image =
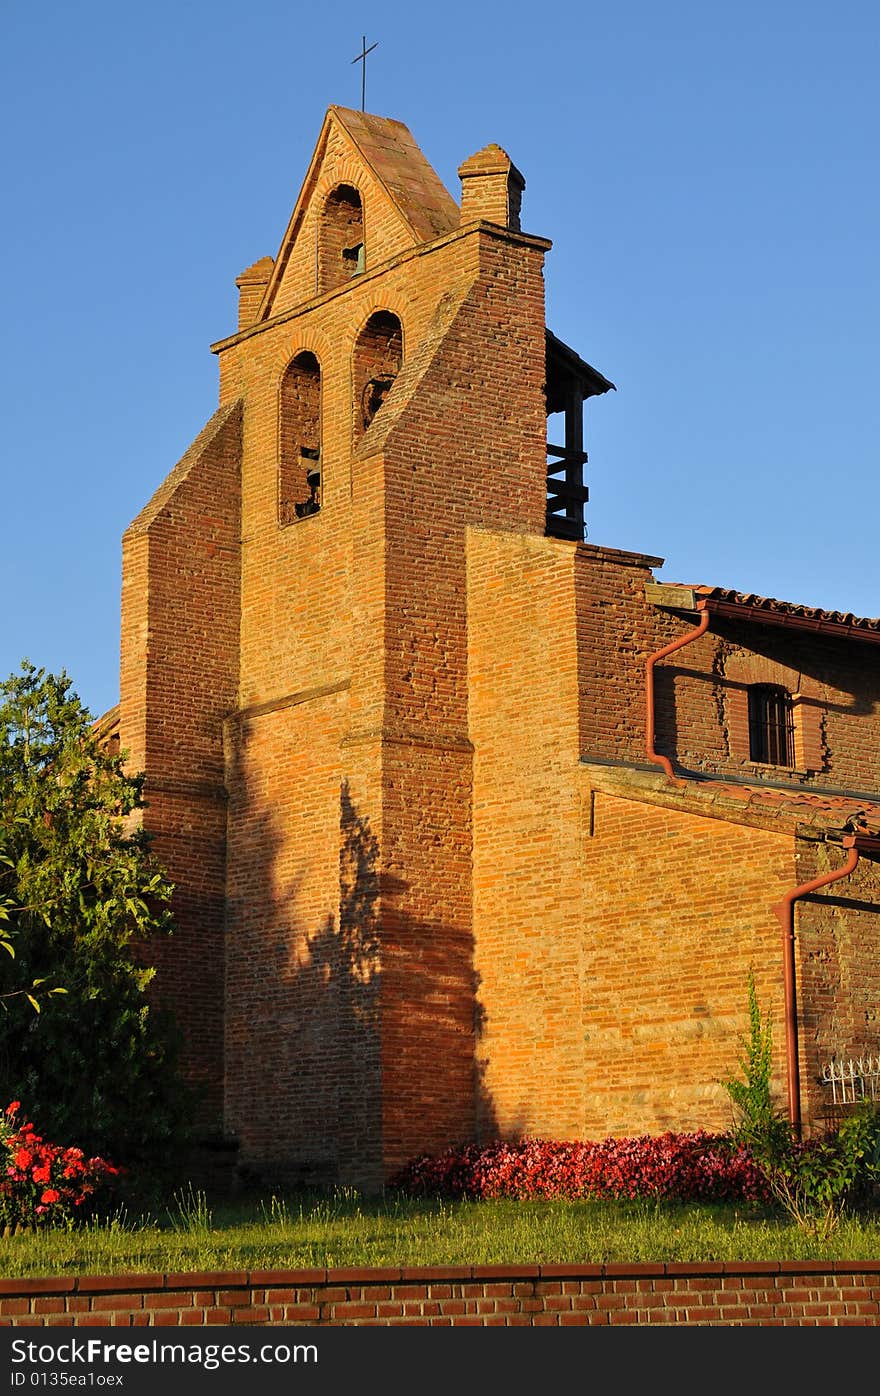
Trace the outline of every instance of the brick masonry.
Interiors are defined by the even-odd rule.
[[[0,1280],[0,1327],[134,1327],[209,1326],[428,1326],[545,1327],[663,1325],[688,1326],[877,1326],[880,1316],[880,1262],[687,1263],[380,1268],[72,1277],[66,1279]]]
[[[780,931],[771,909],[784,893],[841,857],[825,833],[880,814],[880,683],[875,630],[827,617],[810,630],[772,623],[746,604],[713,615],[709,632],[655,667],[656,749],[689,773],[676,784],[646,759],[646,658],[694,627],[693,599],[658,603],[650,591],[660,558],[546,536],[546,337],[542,267],[550,242],[519,231],[523,176],[496,144],[463,162],[461,212],[401,123],[331,107],[280,249],[240,274],[239,327],[218,345],[220,409],[124,536],[120,739],[134,768],[146,770],[146,823],[176,885],[177,936],[158,950],[157,988],[185,1029],[187,1073],[200,1088],[202,1128],[239,1141],[242,1165],[261,1174],[374,1188],[416,1153],[499,1134],[574,1137],[725,1125],[728,1115],[719,1079],[735,1068],[750,966],[776,1025],[776,1083],[784,1096]],[[865,855],[851,881],[798,906],[797,960],[805,1118],[821,1117],[820,1061],[839,1049],[877,1051],[877,865]],[[751,762],[746,719],[749,685],[782,683],[796,696],[794,764],[782,772]],[[309,469],[320,451],[319,510],[299,518]],[[364,239],[359,263],[341,253],[353,237]],[[795,809],[779,782],[804,797]]]

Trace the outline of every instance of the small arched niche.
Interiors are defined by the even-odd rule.
[[[354,346],[353,363],[354,395],[354,436],[357,441],[370,424],[385,400],[400,369],[403,353],[403,335],[401,323],[397,316],[387,311],[376,311],[368,320],[358,336]]]
[[[319,226],[318,259],[318,291],[322,293],[342,284],[363,271],[365,266],[363,209],[360,194],[354,186],[340,183],[328,196],[325,202]]]
[[[294,357],[282,376],[280,395],[280,417],[279,524],[286,525],[318,512],[321,506],[321,374],[319,362],[313,352],[303,351]]]

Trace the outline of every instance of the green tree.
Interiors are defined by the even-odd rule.
[[[141,779],[125,774],[122,757],[105,751],[97,739],[89,716],[64,673],[55,676],[27,663],[0,686],[0,938],[8,944],[0,970],[0,1108],[15,1097],[43,1134],[132,1163],[166,1152],[179,1132],[185,1106],[175,1072],[175,1034],[169,1019],[152,1008],[145,992],[154,972],[147,963],[150,938],[173,930],[169,904],[172,888],[152,856],[135,812],[142,807]]]

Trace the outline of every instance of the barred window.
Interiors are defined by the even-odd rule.
[[[750,757],[752,761],[786,767],[794,765],[793,715],[791,695],[784,688],[771,685],[757,685],[749,688],[749,727]]]

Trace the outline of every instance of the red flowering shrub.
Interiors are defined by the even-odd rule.
[[[100,1198],[108,1193],[122,1171],[101,1157],[87,1158],[81,1149],[74,1147],[65,1148],[45,1141],[30,1122],[17,1120],[21,1102],[13,1101],[0,1116],[0,1229],[52,1225],[86,1216]]]
[[[496,1142],[487,1146],[467,1145],[413,1160],[391,1180],[391,1186],[412,1195],[438,1195],[456,1198],[655,1198],[696,1201],[768,1201],[769,1191],[762,1171],[745,1148],[738,1147],[726,1136],[700,1132],[591,1141],[559,1142],[531,1139],[515,1143]]]

